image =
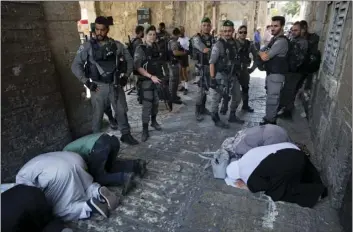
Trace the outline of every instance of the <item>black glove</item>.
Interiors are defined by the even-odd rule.
[[[211,80],[210,87],[214,89],[216,89],[217,85],[217,80],[215,78],[211,78]]]
[[[248,68],[247,70],[250,75],[254,70],[255,69]]]
[[[124,75],[124,76],[121,77],[119,82],[122,87],[126,86],[128,81],[128,77]]]
[[[86,87],[91,91],[95,92],[96,91],[98,86],[97,85],[96,83],[92,82],[89,80],[88,79],[85,83]]]

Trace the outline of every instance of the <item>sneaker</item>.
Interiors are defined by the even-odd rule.
[[[130,192],[134,187],[135,189],[136,185],[134,181],[134,177],[135,177],[134,173],[126,173],[125,180],[122,191],[122,195],[125,196],[126,196],[128,192]]]
[[[116,119],[115,118],[111,120],[109,120],[111,130],[112,129],[113,130],[117,130],[118,128],[118,124]]]
[[[107,218],[109,217],[109,214],[108,205],[104,203],[102,203],[98,200],[94,198],[91,198],[86,202],[88,206],[89,206],[92,211],[92,213],[98,213],[104,217]]]
[[[101,186],[98,191],[100,195],[104,200],[107,204],[109,209],[112,210],[116,209],[119,203],[119,198],[112,192],[106,187],[105,186]]]

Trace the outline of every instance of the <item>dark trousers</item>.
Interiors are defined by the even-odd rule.
[[[285,110],[289,111],[293,111],[297,92],[297,87],[302,77],[302,74],[298,73],[287,73],[285,77],[285,83],[280,95],[280,104],[279,109],[285,106]]]
[[[126,177],[126,173],[132,172],[135,170],[136,162],[135,160],[124,160],[116,158],[120,149],[120,143],[118,138],[114,136],[110,136],[104,133],[96,142],[93,147],[91,153],[88,158],[88,170],[90,174],[94,177],[95,181],[102,185],[107,186],[115,186],[122,185],[124,182]]]
[[[105,110],[104,112],[107,116],[110,121],[114,120],[114,118],[112,110],[110,103],[109,105]]]
[[[6,232],[38,231],[47,232],[61,232],[65,227],[62,221],[54,217],[51,206],[49,205],[43,192],[39,188],[23,185],[17,185],[1,194],[1,231]]]

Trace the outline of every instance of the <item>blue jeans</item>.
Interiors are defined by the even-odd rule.
[[[120,143],[118,138],[114,136],[110,136],[104,133],[96,142],[93,147],[91,153],[88,158],[88,169],[89,173],[93,176],[94,180],[100,184],[106,186],[115,186],[122,185],[126,179],[127,174],[134,171],[136,162],[135,160],[117,160],[117,156],[120,149]]]

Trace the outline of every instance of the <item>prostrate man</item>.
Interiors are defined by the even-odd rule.
[[[232,100],[230,108],[231,110],[228,121],[232,123],[243,123],[244,121],[238,118],[235,113],[241,99],[240,85],[236,73],[239,68],[240,62],[238,51],[235,41],[232,37],[234,30],[234,26],[233,22],[226,20],[223,24],[222,33],[222,37],[218,40],[214,46],[213,46],[209,63],[210,63],[211,89],[210,88],[211,100],[211,109],[212,119],[217,127],[225,128],[229,128],[229,125],[221,121],[218,113],[219,109],[219,104],[223,96],[228,97],[230,93],[232,96]]]
[[[285,75],[288,71],[287,53],[289,48],[288,44],[287,39],[284,35],[283,29],[285,22],[285,18],[282,16],[272,16],[271,31],[272,35],[274,36],[270,42],[265,49],[266,51],[259,52],[260,59],[265,62],[265,69],[267,73],[266,82],[267,97],[266,100],[266,114],[261,123],[260,121],[260,125],[271,123],[272,124],[276,124],[277,109],[278,109],[280,97],[280,93],[284,83],[285,79]]]
[[[192,43],[193,51],[189,51],[196,54],[194,54],[197,61],[196,67],[200,73],[201,78],[198,82],[198,88],[196,100],[196,109],[195,113],[197,121],[201,121],[205,118],[202,116],[209,113],[206,107],[206,103],[207,97],[206,92],[209,91],[210,80],[209,67],[209,56],[213,43],[213,38],[210,33],[211,29],[211,20],[207,17],[201,20],[201,32],[194,35],[192,39]]]
[[[117,118],[119,128],[122,134],[121,141],[133,145],[139,144],[137,140],[133,138],[130,132],[130,126],[128,122],[127,113],[128,109],[125,94],[122,87],[126,85],[128,77],[131,73],[133,69],[133,61],[131,56],[123,44],[108,37],[109,25],[111,24],[107,18],[100,16],[95,19],[95,31],[96,39],[92,39],[80,46],[72,65],[72,71],[76,77],[90,89],[91,93],[91,101],[93,109],[92,129],[93,133],[99,132],[101,128],[104,111],[109,103],[111,102]],[[126,73],[120,72],[125,69],[122,60],[127,63]],[[88,73],[85,73],[84,66],[87,61]],[[117,81],[116,75],[125,74]]]

